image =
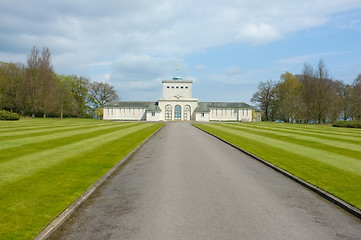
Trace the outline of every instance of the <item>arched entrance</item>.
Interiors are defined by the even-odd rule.
[[[165,108],[165,120],[172,120],[172,109],[171,105],[167,105]]]
[[[176,105],[174,109],[174,120],[181,120],[181,110],[182,112],[181,107],[180,105]]]
[[[184,120],[189,121],[191,116],[191,107],[188,105],[187,104],[184,108],[184,113],[183,117],[184,115]]]

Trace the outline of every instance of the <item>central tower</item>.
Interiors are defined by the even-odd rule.
[[[167,121],[172,120],[192,120],[194,111],[198,104],[198,99],[192,98],[192,87],[193,81],[181,80],[183,79],[178,76],[173,78],[173,80],[162,80],[162,91],[163,93],[162,98],[158,99],[160,108],[163,114],[162,118]]]
[[[191,81],[185,81],[180,77],[174,77],[173,80],[164,80],[162,81],[163,89],[163,93],[162,98],[165,99],[188,99],[192,98],[192,86],[193,82]]]

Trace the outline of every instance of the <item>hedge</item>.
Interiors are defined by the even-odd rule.
[[[12,113],[8,111],[4,110],[0,110],[0,120],[19,120],[20,118],[20,116],[16,113]]]
[[[361,121],[337,121],[332,124],[333,127],[338,127],[355,128],[361,128]]]

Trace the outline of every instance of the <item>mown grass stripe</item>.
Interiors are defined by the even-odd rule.
[[[317,138],[313,139],[304,139],[300,134],[300,137],[288,134],[280,134],[276,132],[267,132],[260,130],[257,128],[251,129],[253,128],[242,128],[238,126],[226,125],[225,126],[233,129],[236,131],[243,131],[273,138],[277,139],[282,141],[291,142],[298,145],[303,146],[314,148],[320,150],[350,157],[358,159],[360,158],[361,152],[358,144],[353,144],[354,148],[352,149],[350,144],[345,143],[341,141],[337,144],[330,145],[322,142],[325,142]],[[347,144],[347,148],[342,148],[346,146]]]
[[[344,129],[336,128],[331,128],[328,126],[323,126],[313,125],[309,126],[307,125],[306,127],[300,124],[291,124],[283,123],[257,124],[251,123],[247,125],[249,125],[253,126],[257,128],[264,128],[275,129],[286,130],[302,132],[307,132],[311,134],[323,136],[328,136],[332,135],[333,137],[345,139],[356,140],[356,141],[360,140],[361,136],[361,130],[358,134],[358,131],[345,131]]]
[[[123,128],[127,128],[133,124],[122,124],[112,125],[112,128],[102,129],[92,129],[93,131],[82,132],[67,136],[54,139],[50,140],[52,141],[47,140],[40,142],[36,142],[28,144],[10,148],[0,150],[0,156],[2,156],[0,163],[4,162],[9,161],[17,157],[23,156],[37,152],[40,152],[49,149],[70,144],[85,139],[119,130]],[[74,133],[74,129],[73,132]]]
[[[349,143],[341,139],[337,141],[331,140],[322,140],[317,137],[313,137],[305,136],[302,134],[291,133],[274,130],[246,127],[239,125],[234,125],[228,124],[230,125],[224,125],[222,126],[234,128],[237,131],[242,131],[264,136],[269,137],[283,141],[290,142],[307,147],[315,148],[321,150],[334,153],[341,155],[344,155],[358,159],[361,155],[361,151],[360,144]]]
[[[65,118],[65,119],[39,118],[34,118],[32,119],[21,119],[18,121],[1,121],[0,124],[0,128],[12,128],[16,127],[21,128],[26,128],[38,126],[46,126],[63,125],[66,123],[71,124],[79,124],[78,120],[83,122],[84,124],[85,122],[89,123],[93,122],[94,123],[93,119],[77,119],[76,122],[72,121],[76,119],[71,119]],[[100,122],[102,121],[97,121]]]
[[[361,163],[360,159],[358,159],[321,150],[315,149],[311,147],[301,146],[297,144],[276,139],[262,135],[255,134],[243,131],[242,132],[233,130],[224,126],[217,124],[213,124],[210,128],[215,128],[225,132],[248,138],[266,145],[269,145],[280,149],[281,152],[284,149],[292,149],[292,152],[307,157],[311,158],[317,161],[322,162],[326,164],[334,166],[357,175],[361,175]],[[321,156],[327,156],[327,159],[323,157]]]
[[[18,121],[1,121],[0,124],[0,129],[25,129],[41,127],[63,126],[77,124],[75,125],[84,124],[94,124],[103,123],[105,122],[99,120],[95,121],[91,119],[78,119],[75,121],[72,119],[65,119],[61,120],[57,119],[21,119]]]
[[[90,150],[95,147],[99,145],[104,144],[122,136],[127,135],[144,128],[149,127],[146,123],[142,125],[134,126],[98,136],[80,141],[67,145],[24,156],[13,159],[9,162],[1,163],[0,166],[0,176],[2,176],[0,180],[0,186],[7,182],[13,181],[17,179],[25,177],[34,173],[35,172],[48,167],[74,155],[75,154],[79,154]]]
[[[320,133],[348,136],[361,137],[361,130],[357,129],[352,129],[352,130],[345,128],[331,128],[330,126],[318,125],[295,124],[283,123],[259,123],[261,124],[249,123],[251,124],[258,127],[258,126],[271,127],[275,127],[283,129],[291,129],[291,130],[295,129],[316,133]]]
[[[114,127],[115,125],[110,124],[108,125],[103,125],[94,127],[90,129],[84,129],[76,130],[68,132],[53,133],[46,135],[30,137],[22,138],[21,140],[15,139],[6,141],[2,141],[0,146],[0,150],[7,149],[7,148],[16,147],[32,143],[38,143],[44,141],[48,141],[63,137],[70,136],[81,133],[97,131],[103,129],[103,130]],[[135,124],[136,123],[125,123],[129,125]]]
[[[30,130],[24,130],[13,132],[8,132],[1,134],[0,135],[0,142],[2,141],[14,139],[18,139],[28,137],[32,137],[44,135],[61,132],[71,131],[75,129],[81,129],[92,128],[96,126],[101,126],[110,125],[108,124],[99,124],[95,125],[87,124],[83,124],[85,125],[81,125],[63,126],[58,126],[49,128],[45,128],[47,127]]]
[[[295,127],[294,128],[290,127],[285,127],[281,125],[268,126],[266,125],[259,125],[243,124],[241,125],[251,127],[253,128],[266,129],[278,131],[288,132],[292,132],[316,137],[332,139],[337,140],[348,141],[350,142],[361,143],[361,134],[359,137],[356,133],[354,136],[350,136],[351,134],[344,133],[340,134],[330,131],[331,132],[319,131],[312,131],[312,130]]]
[[[297,141],[298,144],[307,145],[313,145],[312,147],[320,149],[325,149],[331,147],[330,151],[340,152],[344,149],[354,152],[360,152],[356,154],[361,154],[361,141],[353,141],[345,139],[322,136],[319,136],[315,134],[310,134],[302,132],[293,131],[280,129],[273,129],[258,127],[253,127],[245,125],[235,124],[229,124],[229,126],[233,126],[236,129],[241,129],[245,131],[256,133],[257,132],[264,135],[271,136],[276,138],[278,137],[287,138],[293,141],[293,142]],[[339,149],[341,151],[336,151]]]

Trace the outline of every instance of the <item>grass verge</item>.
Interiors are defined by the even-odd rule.
[[[118,162],[149,136],[163,125],[156,123],[120,123],[95,120],[71,119],[25,119],[17,122],[0,122],[0,129],[0,239],[32,239],[61,212]]]

